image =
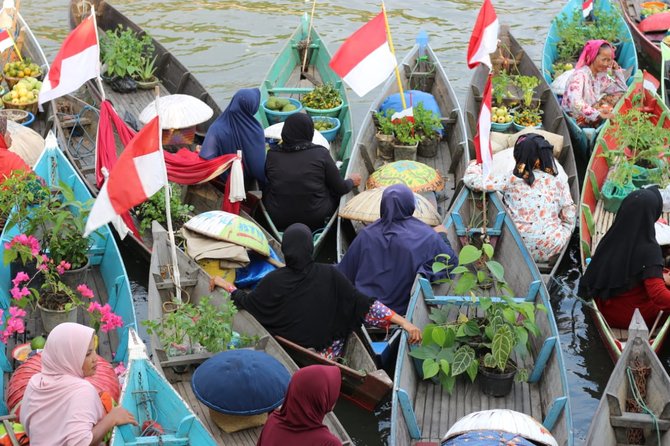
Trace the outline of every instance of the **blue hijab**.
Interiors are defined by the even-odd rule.
[[[199,154],[201,158],[210,159],[227,154],[232,154],[239,150],[243,151],[243,159],[244,173],[246,178],[254,178],[262,185],[266,183],[264,170],[265,162],[265,141],[263,127],[253,115],[258,111],[260,103],[260,91],[257,87],[250,89],[241,89],[236,92],[228,106],[209,128]]]
[[[337,268],[364,294],[376,298],[402,316],[406,313],[412,285],[418,272],[432,277],[431,265],[437,254],[448,254],[454,262],[456,257],[450,245],[431,227],[412,216],[415,209],[415,200],[413,192],[404,184],[399,184],[388,187],[383,193],[380,212],[381,218],[364,229],[357,236]]]

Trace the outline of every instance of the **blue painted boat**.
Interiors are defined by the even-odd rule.
[[[138,328],[128,276],[116,242],[108,226],[106,225],[91,235],[94,241],[90,254],[91,269],[89,273],[89,285],[95,283],[97,289],[93,289],[97,298],[103,303],[109,303],[113,311],[123,318],[124,326],[109,333],[100,332],[99,354],[110,361],[127,363],[127,347],[129,330]],[[51,131],[46,138],[45,147],[33,170],[50,185],[56,185],[61,181],[73,189],[75,199],[84,202],[92,198],[89,191],[61,150],[54,135]],[[7,310],[11,304],[8,286],[11,282],[9,265],[0,264],[0,308]],[[13,345],[11,339],[8,345],[0,344],[0,365],[5,375],[13,373],[14,368],[10,355]],[[34,337],[41,334],[41,325],[34,322],[35,318],[26,317],[26,336]],[[15,226],[9,230],[4,230],[0,236],[0,250],[4,249],[4,244],[20,233],[19,229]],[[0,414],[7,414],[7,408],[3,400],[0,406]],[[0,382],[0,390],[4,396],[6,379]],[[85,323],[80,315],[80,322]]]
[[[138,422],[139,426],[125,425],[114,428],[112,439],[109,444],[115,446],[150,444],[173,445],[216,445],[216,442],[200,420],[148,358],[146,347],[135,330],[131,328],[128,339],[128,367],[120,398],[119,405],[130,411]],[[153,421],[159,424],[165,434],[157,436],[141,436],[147,425],[153,425]]]
[[[632,35],[622,15],[618,5],[614,4],[609,0],[595,0],[593,4],[596,17],[599,11],[609,12],[614,11],[619,11],[618,29],[621,43],[617,51],[617,62],[622,68],[630,70],[629,85],[638,67],[638,59]],[[571,17],[574,11],[582,8],[582,0],[569,0],[557,17],[551,23],[543,49],[542,62],[542,72],[547,83],[551,85],[553,78],[552,64],[557,61],[557,49],[558,37],[556,19],[563,17]],[[578,126],[575,120],[569,115],[565,114],[574,148],[582,155],[584,160],[588,160],[597,137],[602,128],[602,125],[597,128],[583,128]]]
[[[510,395],[498,398],[486,395],[479,390],[477,384],[462,376],[457,378],[451,395],[439,384],[422,379],[422,364],[408,354],[415,347],[408,345],[406,332],[402,334],[396,367],[392,400],[391,430],[389,444],[396,446],[416,445],[422,442],[439,442],[454,423],[471,412],[493,409],[509,409],[532,416],[551,433],[559,445],[569,446],[573,445],[571,412],[567,377],[561,350],[559,334],[552,310],[547,289],[537,268],[511,218],[497,194],[487,193],[487,199],[488,227],[487,232],[495,249],[494,259],[502,264],[515,301],[543,304],[548,311],[536,311],[535,316],[540,334],[530,338],[530,354],[523,358],[513,354],[513,360],[529,371],[529,382],[514,384]],[[406,318],[421,328],[432,322],[429,318],[430,308],[452,304],[454,311],[449,317],[457,317],[459,310],[470,318],[476,317],[481,310],[470,296],[454,295],[450,284],[432,285],[424,278],[416,277]],[[480,232],[480,228],[469,228],[465,225],[478,210],[475,205],[483,201],[466,188],[462,188],[444,223],[452,246],[457,253],[471,236]],[[487,290],[477,290],[478,295],[489,295],[496,287]]]

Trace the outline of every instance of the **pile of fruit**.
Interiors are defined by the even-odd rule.
[[[651,15],[667,11],[667,6],[663,6],[654,4],[648,4],[648,6],[642,8],[640,12],[641,16],[647,17]]]
[[[517,112],[514,117],[514,122],[519,125],[526,127],[534,127],[542,123],[542,118],[539,111],[530,109],[524,109]]]
[[[500,107],[492,107],[491,112],[492,112],[491,119],[493,123],[503,124],[512,122],[513,118],[512,114],[508,110],[504,105]]]
[[[298,108],[290,102],[288,98],[280,98],[272,96],[266,101],[265,107],[271,110],[285,112],[295,111]]]
[[[335,124],[329,120],[321,119],[314,121],[314,126],[315,130],[320,131],[326,131],[334,128]]]
[[[7,63],[4,67],[3,71],[5,76],[16,78],[33,77],[39,77],[41,74],[41,70],[39,66],[28,59],[24,59],[23,61],[18,61]]]
[[[573,64],[571,63],[566,63],[559,62],[552,64],[553,76],[554,80],[555,79],[565,72],[570,70],[574,68]]]
[[[328,84],[323,84],[316,87],[310,92],[304,95],[301,100],[303,106],[314,109],[325,110],[335,108],[342,104],[342,99],[338,90],[331,84],[327,83]]]
[[[31,103],[37,100],[38,95],[42,85],[42,83],[33,77],[25,77],[16,83],[10,92],[6,93],[2,98],[4,101],[20,105]]]

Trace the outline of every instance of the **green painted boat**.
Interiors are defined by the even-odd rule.
[[[331,155],[338,165],[342,174],[346,172],[354,141],[353,125],[350,106],[345,86],[342,80],[329,66],[331,54],[314,27],[310,25],[309,15],[304,14],[299,25],[273,63],[260,87],[262,105],[272,96],[299,100],[305,94],[322,84],[332,84],[339,93],[342,100],[341,109],[332,112],[340,122],[340,128],[329,148]],[[274,237],[281,241],[282,234],[274,225],[262,202],[259,207],[261,215],[257,212],[254,218],[264,223]],[[318,252],[326,235],[335,224],[336,212],[322,230],[314,234],[315,253]],[[256,116],[265,129],[273,123],[261,106]],[[308,52],[305,59],[305,47]],[[306,64],[303,70],[303,60]]]

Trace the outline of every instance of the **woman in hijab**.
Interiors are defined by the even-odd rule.
[[[254,116],[260,106],[260,91],[257,87],[250,89],[241,89],[235,93],[228,106],[209,128],[199,153],[200,157],[204,159],[210,159],[227,154],[234,154],[238,149],[243,152],[242,157],[245,179],[256,179],[262,187],[265,183],[264,167],[265,163],[265,140],[263,127]],[[227,172],[223,175],[227,177]]]
[[[100,445],[107,433],[115,426],[131,423],[137,425],[134,416],[123,407],[116,407],[106,414],[97,391],[84,377],[95,375],[97,358],[94,348],[94,328],[74,323],[62,323],[54,328],[48,336],[42,355],[42,371],[30,378],[25,392],[20,413],[20,422],[24,426],[33,446],[50,445],[77,446]]]
[[[410,342],[418,342],[421,338],[421,330],[374,299],[361,293],[332,265],[316,263],[312,260],[313,246],[311,231],[304,224],[293,224],[285,231],[282,243],[286,266],[271,272],[263,278],[252,292],[237,290],[233,285],[219,277],[213,279],[213,285],[217,285],[232,293],[232,298],[237,307],[249,311],[271,334],[281,336],[306,348],[313,348],[330,360],[340,356],[345,341],[349,334],[364,323],[384,327],[394,322],[409,332]]]
[[[502,192],[505,204],[530,253],[536,262],[550,262],[556,258],[570,238],[575,226],[576,218],[576,207],[571,197],[567,179],[564,175],[558,175],[558,169],[553,156],[553,146],[540,135],[533,133],[529,133],[519,137],[514,147],[515,168],[512,172],[499,175],[490,174],[484,183],[481,164],[472,163],[467,167],[463,180],[466,186],[475,190],[498,191]]]
[[[660,193],[656,187],[651,187],[634,191],[624,199],[612,225],[599,244],[580,281],[577,294],[581,297],[595,299],[601,312],[611,327],[628,328],[635,308],[639,309],[648,326],[652,326],[660,311],[670,312],[670,291],[667,287],[670,282],[670,276],[664,272],[664,260],[660,246],[656,240],[654,224],[661,216],[663,204]]]
[[[414,217],[415,201],[413,192],[405,184],[397,184],[386,188],[383,193],[380,210],[380,219],[363,229],[356,237],[337,268],[364,294],[374,296],[397,313],[406,314],[412,285],[418,272],[433,278],[431,265],[438,254],[447,254],[450,258],[449,262],[452,266],[456,264],[456,256],[447,239],[445,228],[440,225],[434,229]]]
[[[626,82],[626,72],[616,63],[614,47],[608,42],[604,40],[590,40],[585,45],[573,73],[568,81],[562,101],[562,107],[575,118],[578,124],[583,127],[597,127],[604,119],[612,118],[612,108],[627,89]]]
[[[264,426],[256,446],[314,445],[323,446],[342,446],[341,441],[322,423],[326,414],[334,409],[339,395],[341,380],[340,369],[334,366],[313,365],[298,370],[292,377],[288,387],[283,405],[271,414]]]
[[[341,196],[360,184],[360,175],[355,174],[349,179],[343,180],[328,150],[322,146],[313,144],[314,126],[311,117],[303,113],[298,113],[288,116],[282,130],[282,143],[268,151],[265,167],[267,183],[263,193],[263,201],[274,223],[279,230],[283,230],[294,223],[304,223],[313,231],[324,227],[337,208]]]

